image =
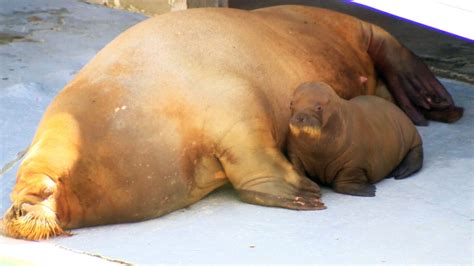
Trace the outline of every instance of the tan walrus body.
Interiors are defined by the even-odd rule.
[[[326,83],[307,83],[298,87],[291,103],[292,115],[290,122],[290,133],[288,137],[288,153],[291,161],[302,175],[306,174],[322,184],[331,185],[336,192],[353,195],[364,196],[375,196],[375,183],[391,174],[398,179],[404,178],[417,171],[422,167],[423,157],[422,141],[418,132],[413,124],[403,112],[393,104],[381,98],[374,96],[359,96],[350,100],[341,99]]]
[[[375,93],[377,78],[375,67],[382,74],[395,99],[420,123],[426,122],[418,106],[425,106],[428,119],[433,111],[436,119],[450,122],[459,118],[463,112],[455,107],[448,93],[419,59],[384,31],[372,25],[348,16],[325,10],[298,6],[280,6],[251,12],[231,9],[201,9],[167,14],[144,21],[126,31],[109,44],[59,93],[46,112],[17,175],[17,183],[11,196],[13,204],[4,217],[5,232],[11,236],[29,239],[39,239],[61,234],[66,229],[103,224],[136,221],[157,217],[195,202],[229,180],[245,202],[296,209],[323,209],[317,185],[297,173],[282,153],[290,115],[288,107],[294,88],[306,81],[323,81],[331,85],[339,95],[346,98]],[[415,79],[422,82],[405,84]]]

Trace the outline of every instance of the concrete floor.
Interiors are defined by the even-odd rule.
[[[0,265],[57,264],[95,265],[128,262],[136,264],[247,263],[325,264],[334,263],[352,264],[357,263],[435,263],[472,265],[474,253],[473,247],[474,143],[474,85],[443,79],[458,105],[465,107],[465,115],[457,124],[449,125],[432,122],[429,127],[419,128],[425,146],[425,165],[421,172],[408,179],[400,181],[389,179],[377,184],[378,189],[376,198],[364,198],[341,195],[323,188],[323,199],[329,209],[323,211],[303,212],[257,206],[241,203],[231,188],[221,189],[194,205],[157,219],[138,223],[114,225],[73,230],[74,236],[58,238],[38,243],[15,240],[0,236]],[[1,0],[0,25],[0,168],[14,159],[17,153],[27,147],[44,110],[52,98],[97,51],[123,30],[141,20],[143,16],[86,4],[76,1],[28,0]],[[9,205],[8,195],[14,184],[16,166],[0,177],[0,213],[4,212]],[[83,254],[97,254],[93,258]]]

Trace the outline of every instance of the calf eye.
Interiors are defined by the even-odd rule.
[[[323,110],[321,109],[323,109],[321,105],[317,104],[315,106],[315,110],[319,112]]]

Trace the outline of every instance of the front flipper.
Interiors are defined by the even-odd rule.
[[[356,196],[360,196],[371,197],[375,196],[376,189],[375,185],[368,183],[368,179],[366,175],[365,171],[359,168],[345,168],[340,170],[332,184],[333,190],[339,193],[351,195]]]
[[[305,171],[304,166],[302,162],[294,153],[290,153],[288,157],[295,170],[299,175],[304,176],[305,176]]]
[[[298,174],[274,143],[272,136],[266,129],[253,130],[262,126],[260,122],[253,126],[248,121],[249,125],[245,124],[241,126],[234,126],[233,131],[229,133],[224,141],[225,151],[218,157],[230,181],[239,194],[241,199],[247,203],[292,209],[303,210],[316,210],[325,209],[324,204],[320,200],[320,190],[318,185],[307,178]]]
[[[238,192],[242,201],[253,204],[300,210],[320,210],[326,208],[320,200],[320,190],[318,185],[307,178],[296,173],[292,167],[277,150],[273,150],[260,154],[252,153],[253,159],[261,159],[258,165],[255,165],[256,168],[248,172],[250,164],[240,166],[241,168],[237,175],[229,175],[229,179]]]
[[[374,63],[377,70],[382,76],[387,84],[388,88],[398,104],[407,114],[416,125],[428,125],[427,119],[451,123],[456,121],[462,117],[463,112],[463,108],[456,107],[449,93],[419,57],[402,45],[388,33],[375,25],[367,25],[366,33],[369,39],[367,51]]]
[[[407,177],[420,170],[422,166],[423,162],[423,153],[422,144],[411,149],[396,169],[392,172],[390,176],[392,176],[396,179],[403,179]]]
[[[273,184],[269,183],[269,188],[262,189],[262,187],[250,187],[246,189],[238,189],[239,195],[242,201],[253,204],[277,207],[281,207],[289,209],[304,210],[321,210],[326,208],[320,200],[319,196],[313,193],[303,191],[292,188],[286,184],[280,182],[276,182]]]

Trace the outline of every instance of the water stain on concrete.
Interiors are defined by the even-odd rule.
[[[36,23],[40,23],[44,21],[41,17],[34,15],[27,17],[27,21],[31,23],[38,24]]]
[[[34,40],[28,36],[29,34],[30,33],[13,32],[0,32],[0,45],[3,45],[14,42],[21,42],[19,41],[28,42],[33,42],[36,40]]]
[[[40,14],[47,15],[51,15],[60,17],[70,13],[68,9],[64,8],[60,8],[58,9],[42,9],[31,11],[15,11],[11,14],[16,17],[19,16],[27,17],[26,16],[33,17],[35,17],[41,19],[42,19],[40,15]],[[32,19],[35,20],[35,18]]]
[[[15,11],[7,15],[1,15],[3,20],[0,29],[0,46],[14,42],[39,42],[32,37],[33,32],[41,30],[59,30],[65,23],[65,16],[71,12],[65,8],[61,8],[57,9],[45,9],[30,11]],[[25,27],[29,30],[24,32]]]

